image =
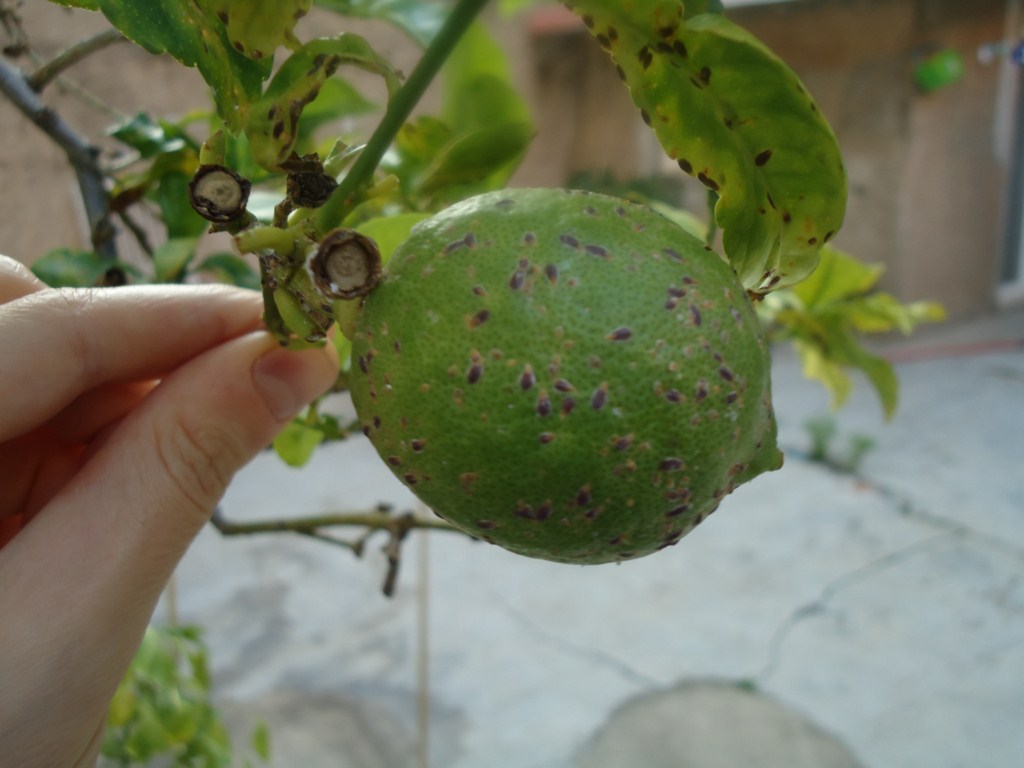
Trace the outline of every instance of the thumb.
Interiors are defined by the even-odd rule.
[[[108,507],[116,518],[109,521],[124,536],[123,526],[137,526],[145,537],[147,554],[153,558],[155,541],[174,563],[217,505],[233,475],[271,442],[276,433],[311,400],[325,392],[335,381],[338,365],[332,347],[297,352],[281,349],[268,334],[256,333],[231,341],[191,361],[164,380],[135,412],[123,422],[89,463],[88,470],[100,476],[119,478],[117,492],[108,487],[107,496],[115,492],[120,498]]]
[[[86,743],[103,716],[118,679],[129,662],[159,596],[174,567],[219,500],[233,474],[269,443],[278,430],[306,403],[327,390],[336,378],[337,360],[331,347],[294,353],[280,349],[267,333],[252,333],[206,351],[169,375],[108,434],[81,470],[20,534],[0,552],[0,624],[13,615],[0,664],[0,679],[6,664],[33,674],[15,675],[9,690],[0,690],[0,711],[10,702],[18,702],[17,727],[31,736],[31,724],[60,722],[62,731]],[[53,759],[38,764],[70,764],[71,760]],[[40,642],[45,645],[44,661],[40,661]],[[61,690],[57,702],[51,692]],[[5,735],[0,721],[0,742]]]
[[[176,369],[109,433],[75,478],[68,483],[44,511],[13,542],[29,548],[36,537],[46,542],[46,557],[54,559],[54,573],[66,577],[69,563],[82,559],[69,550],[90,552],[93,588],[131,590],[136,594],[147,584],[155,600],[180,557],[210,515],[234,474],[272,441],[275,434],[306,404],[333,385],[339,363],[331,346],[298,352],[281,349],[267,333],[257,332],[231,340],[204,353]],[[119,595],[107,594],[104,598],[117,601]]]

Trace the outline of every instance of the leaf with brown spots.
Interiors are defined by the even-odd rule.
[[[256,61],[245,57],[229,41],[225,26],[213,13],[189,0],[151,0],[129,3],[122,0],[97,0],[95,5],[125,37],[154,54],[168,54],[184,65],[197,68],[212,91],[218,115],[230,131],[237,132],[241,127],[252,102],[258,98],[263,81],[270,75],[271,58]]]
[[[199,4],[205,7],[226,26],[227,36],[234,49],[253,59],[272,58],[278,47],[285,45],[295,51],[300,45],[294,34],[295,23],[311,9],[312,0],[199,0]]]
[[[305,106],[314,100],[325,83],[341,65],[352,65],[383,77],[390,95],[400,86],[400,78],[390,63],[376,53],[365,39],[357,35],[346,33],[334,38],[316,39],[305,44],[288,58],[274,76],[262,97],[254,105],[245,124],[245,132],[250,141],[252,156],[261,166],[270,170],[279,170],[281,165],[292,154],[297,138],[299,119]]]
[[[746,289],[761,294],[799,282],[815,268],[825,233],[838,231],[846,209],[846,177],[835,136],[796,75],[770,50],[750,34],[718,14],[698,12],[715,9],[713,2],[680,2],[641,0],[625,5],[617,0],[574,0],[568,4],[578,14],[588,16],[590,32],[608,43],[605,47],[622,72],[636,104],[641,109],[670,159],[720,195],[715,211],[726,253]]]

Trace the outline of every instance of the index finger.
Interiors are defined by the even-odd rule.
[[[28,294],[0,306],[0,396],[5,404],[0,413],[0,440],[10,439],[48,420],[84,392],[104,383],[158,378],[204,351],[260,327],[261,306],[258,293],[225,286],[190,286],[156,285],[97,289],[47,289]]]

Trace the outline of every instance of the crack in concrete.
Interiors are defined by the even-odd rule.
[[[787,448],[783,451],[788,459],[794,459],[827,471],[834,475],[847,477],[862,484],[890,504],[894,513],[963,539],[997,550],[1015,559],[1024,567],[1024,547],[1010,543],[958,521],[928,510],[916,504],[904,493],[886,484],[876,481],[858,471],[853,471],[833,462],[811,459],[805,451],[793,448]]]
[[[950,532],[940,532],[901,547],[874,560],[840,574],[828,582],[814,599],[802,604],[790,612],[776,628],[768,644],[767,659],[763,667],[753,678],[757,686],[762,687],[781,664],[784,645],[791,633],[803,622],[828,610],[829,602],[844,590],[860,582],[877,575],[886,569],[898,565],[931,548],[954,535]]]
[[[783,647],[791,633],[803,622],[826,611],[831,600],[844,590],[887,569],[900,564],[935,546],[937,542],[953,538],[997,550],[1024,565],[1024,548],[1004,541],[959,522],[915,505],[908,497],[891,487],[877,482],[862,474],[831,463],[811,459],[803,452],[791,449],[786,451],[787,458],[791,456],[837,475],[843,475],[864,484],[886,502],[894,513],[936,529],[937,533],[898,548],[874,560],[847,571],[830,580],[814,599],[797,606],[777,626],[768,644],[766,663],[752,680],[762,687],[782,663]]]
[[[612,670],[631,682],[645,689],[661,686],[661,682],[637,670],[624,661],[606,652],[587,646],[568,641],[556,634],[546,630],[525,614],[497,595],[493,595],[494,601],[526,631],[537,640],[561,652]]]

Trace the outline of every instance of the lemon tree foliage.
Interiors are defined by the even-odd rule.
[[[227,37],[234,48],[250,58],[260,59],[273,54],[280,45],[294,49],[301,45],[294,33],[295,24],[308,12],[313,0],[196,0],[196,4],[215,15],[226,27]]]
[[[317,5],[346,16],[366,19],[383,20],[402,30],[420,45],[425,46],[432,40],[446,19],[450,9],[447,4],[433,0],[343,0],[316,0]]]
[[[154,54],[167,54],[187,66],[197,68],[210,87],[221,119],[235,131],[240,127],[250,105],[260,92],[261,84],[270,73],[271,57],[255,60],[236,49],[228,35],[227,27],[212,10],[191,0],[148,0],[144,3],[119,0],[96,0],[83,5],[101,11],[116,28],[129,39]],[[263,17],[266,24],[282,23],[282,17],[271,15]]]
[[[307,104],[312,103],[340,65],[351,65],[378,74],[384,79],[389,93],[393,93],[399,87],[399,77],[388,61],[376,54],[364,38],[351,34],[343,34],[336,38],[314,40],[302,45],[296,44],[296,49],[281,66],[249,113],[244,126],[254,161],[265,169],[280,172],[282,163],[290,158],[299,139],[300,119]]]
[[[212,702],[207,650],[200,629],[193,627],[149,627],[146,632],[130,668],[118,687],[111,701],[101,754],[101,765],[122,768],[150,765],[157,759],[178,766],[201,766],[205,768],[232,768],[243,764],[238,761],[226,728]],[[252,731],[249,747],[256,761],[245,759],[247,768],[267,763],[270,755],[270,741],[267,726],[260,724]]]
[[[773,338],[792,341],[801,356],[805,375],[822,383],[832,394],[834,407],[843,405],[853,386],[848,370],[859,370],[866,375],[877,393],[887,419],[894,415],[898,402],[898,380],[890,364],[882,358],[869,352],[860,341],[861,335],[897,331],[908,334],[920,323],[942,321],[945,315],[942,307],[932,302],[902,303],[892,296],[876,289],[884,268],[879,265],[866,264],[835,248],[824,247],[818,269],[790,291],[781,291],[766,297],[759,310]]]

